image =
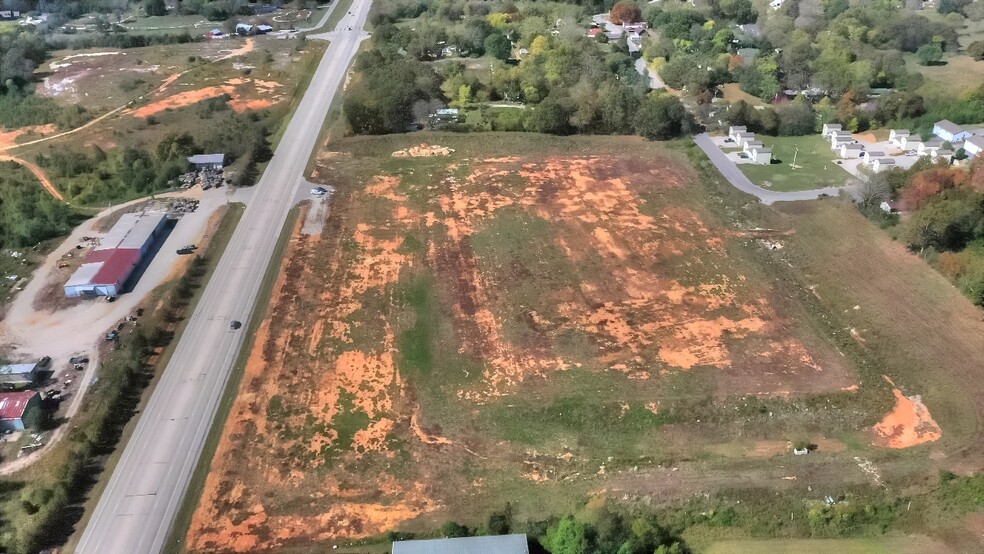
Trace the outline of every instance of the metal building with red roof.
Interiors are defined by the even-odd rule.
[[[23,430],[25,427],[23,420],[25,415],[29,409],[36,408],[40,408],[40,394],[36,391],[23,391],[19,392],[8,392],[0,393],[0,430],[5,431]]]
[[[125,213],[119,220],[100,240],[100,244],[87,254],[81,265],[72,275],[63,287],[67,297],[95,296],[115,296],[121,293],[134,271],[141,263],[155,241],[162,233],[167,221],[167,215],[161,212]]]

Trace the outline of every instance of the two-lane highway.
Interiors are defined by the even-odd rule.
[[[132,435],[75,551],[88,554],[139,554],[160,552],[181,503],[235,361],[245,338],[242,331],[230,329],[231,320],[247,322],[251,317],[260,287],[307,163],[331,103],[360,44],[371,0],[355,0],[348,15],[341,21],[289,125],[213,275]]]

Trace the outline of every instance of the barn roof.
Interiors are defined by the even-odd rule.
[[[39,394],[37,391],[23,391],[17,392],[0,393],[0,420],[9,420],[18,419],[22,417],[30,401]]]

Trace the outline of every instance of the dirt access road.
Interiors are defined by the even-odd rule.
[[[354,31],[337,31],[324,54],[272,160],[257,185],[253,197],[201,297],[152,396],[135,429],[75,551],[79,553],[138,554],[160,552],[194,471],[245,334],[229,328],[233,319],[248,325],[267,269],[310,156],[331,103],[365,35],[363,28],[371,2],[359,0],[351,9],[353,15],[343,19],[338,29],[353,27]]]

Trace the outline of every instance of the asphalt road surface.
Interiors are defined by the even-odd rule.
[[[244,340],[244,330],[230,330],[230,321],[237,320],[246,324],[252,315],[260,286],[302,178],[302,174],[317,139],[332,99],[343,81],[347,69],[365,35],[362,30],[371,0],[354,0],[350,14],[342,19],[293,117],[199,303],[177,345],[175,351],[137,425],[75,551],[90,554],[139,554],[160,552],[189,483],[231,371]]]
[[[755,196],[764,204],[771,204],[775,202],[807,200],[814,200],[823,195],[837,197],[841,191],[852,193],[855,189],[851,186],[837,187],[828,187],[802,191],[782,192],[767,190],[752,183],[740,170],[713,142],[705,132],[694,137],[694,142],[701,148],[721,174],[734,186],[742,191]]]

